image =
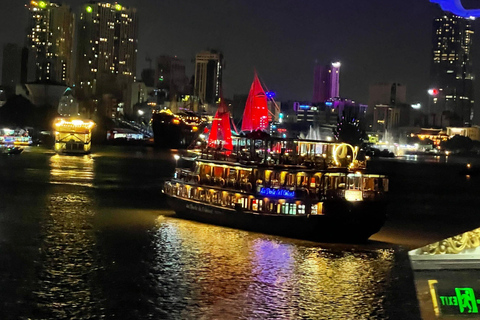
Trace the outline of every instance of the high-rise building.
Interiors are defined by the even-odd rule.
[[[470,125],[473,118],[473,110],[474,100],[472,64],[470,55],[474,31],[471,19],[459,17],[449,13],[445,13],[440,17],[435,19],[433,23],[433,46],[431,72],[431,95],[429,103],[429,111],[432,121],[431,125],[443,126],[452,125],[463,126]],[[448,119],[448,123],[443,123],[442,119]]]
[[[28,4],[29,15],[26,46],[34,51],[35,57],[36,71],[35,73],[36,81],[71,85],[73,81],[72,77],[73,71],[72,59],[74,32],[74,15],[71,10],[70,6],[47,1],[32,1]]]
[[[35,75],[36,67],[34,51],[26,47],[22,47],[13,43],[6,43],[3,48],[2,78],[2,85],[6,90],[8,94],[14,94],[17,85],[36,81]]]
[[[185,64],[183,60],[176,57],[163,55],[158,57],[156,62],[155,77],[155,88],[166,90],[168,95],[171,96],[188,93],[188,87],[189,81],[185,71]]]
[[[369,86],[369,98],[368,105],[371,111],[377,105],[385,105],[394,106],[398,104],[402,104],[406,103],[406,86],[402,84],[398,83],[378,83]]]
[[[88,98],[104,94],[113,94],[118,98],[122,98],[129,89],[136,77],[136,64],[138,33],[137,13],[135,8],[127,8],[118,3],[94,2],[82,5],[79,17],[77,48],[77,58],[76,85],[82,98]]]
[[[314,83],[312,103],[321,103],[333,98],[339,97],[339,80],[340,62],[335,62],[330,65],[325,66],[325,65],[316,64],[314,68]]]
[[[222,82],[223,66],[223,54],[214,50],[206,51],[201,52],[196,55],[194,90],[194,95],[198,96],[203,103],[215,103],[220,98]]]
[[[399,83],[378,83],[369,86],[369,96],[368,107],[366,115],[367,121],[367,129],[376,132],[385,132],[385,130],[389,130],[393,121],[390,121],[391,116],[395,110],[403,110],[403,107],[406,103],[406,86]]]

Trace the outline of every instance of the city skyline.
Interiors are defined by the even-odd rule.
[[[427,102],[431,49],[432,20],[442,12],[438,5],[427,1],[409,0],[386,4],[379,0],[374,0],[360,4],[352,0],[339,1],[334,4],[308,1],[297,7],[292,1],[280,0],[273,6],[267,1],[246,2],[236,1],[166,1],[159,3],[149,0],[123,1],[124,5],[137,8],[139,17],[139,38],[136,75],[138,79],[142,70],[148,67],[147,56],[154,58],[161,55],[173,55],[185,60],[187,76],[193,75],[195,54],[208,49],[216,49],[223,52],[225,58],[224,91],[226,97],[247,92],[255,69],[268,89],[276,92],[279,100],[310,100],[313,92],[313,74],[315,59],[324,64],[339,60],[342,64],[340,95],[364,103],[368,102],[368,88],[370,84],[384,82],[398,82],[406,85],[408,102]],[[0,27],[0,44],[13,43],[24,45],[27,14],[26,3],[8,3],[4,9]],[[77,12],[84,1],[64,1]],[[476,36],[473,42],[474,56],[478,46]],[[473,65],[474,71],[478,69],[474,58]]]

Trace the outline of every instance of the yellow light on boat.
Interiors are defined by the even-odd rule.
[[[180,120],[178,119],[174,119],[171,121],[175,124],[180,124]]]
[[[469,169],[471,168],[471,164],[469,162],[467,165],[468,170]]]
[[[358,190],[346,190],[345,193],[345,199],[348,201],[361,201],[363,200],[362,191]]]
[[[197,131],[198,129],[198,127],[197,126],[193,126],[192,129],[192,131]]]
[[[59,127],[57,126],[61,126],[66,122],[62,119],[58,120],[57,120],[55,124],[55,126]]]

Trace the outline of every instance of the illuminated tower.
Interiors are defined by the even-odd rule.
[[[330,65],[325,66],[323,65],[316,64],[314,68],[314,86],[312,102],[315,103],[324,102],[329,99],[339,97],[339,80],[340,62],[335,62]]]
[[[207,103],[215,103],[220,97],[220,92],[222,83],[223,63],[223,56],[224,55],[214,50],[206,51],[201,52],[196,55],[195,73],[194,94],[199,97],[202,102]]]
[[[136,66],[138,25],[136,9],[125,7],[117,3],[93,2],[82,5],[79,16],[77,54],[76,84],[81,96],[87,98],[105,93],[115,94],[117,97],[121,97],[123,93],[136,78]]]
[[[474,98],[473,83],[474,77],[472,71],[470,52],[471,52],[472,40],[474,32],[471,19],[459,17],[449,13],[444,13],[443,16],[435,19],[433,25],[433,46],[431,72],[431,92],[436,94],[431,95],[429,106],[429,111],[432,121],[431,125],[444,126],[448,125],[461,126],[470,125],[473,118],[473,110]],[[448,122],[442,120],[448,118]]]
[[[29,17],[27,31],[27,46],[34,52],[36,69],[35,76],[37,81],[58,83],[70,85],[73,81],[72,76],[73,69],[72,62],[72,56],[74,33],[74,15],[71,10],[70,6],[47,1],[31,1],[28,6],[29,12]]]

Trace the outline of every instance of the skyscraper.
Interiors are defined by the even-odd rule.
[[[330,65],[324,65],[316,64],[314,68],[314,83],[312,103],[324,102],[329,99],[339,97],[339,80],[340,62],[335,62]]]
[[[203,103],[215,103],[219,98],[222,84],[223,62],[223,54],[214,50],[206,51],[201,52],[196,55],[194,90],[194,95],[198,96]]]
[[[185,71],[185,64],[183,60],[176,57],[163,55],[158,57],[156,61],[155,78],[155,88],[167,90],[169,96],[188,93],[188,83],[189,81]]]
[[[2,83],[8,94],[14,94],[17,85],[35,81],[36,77],[35,76],[36,67],[34,51],[26,47],[22,47],[13,43],[6,43],[3,48],[2,78]]]
[[[432,121],[431,125],[443,126],[452,125],[461,126],[470,125],[473,118],[473,110],[474,100],[473,83],[474,77],[472,71],[471,59],[470,55],[474,31],[471,19],[463,18],[454,15],[450,13],[445,13],[440,17],[435,19],[433,23],[433,46],[431,72],[431,96],[429,104],[429,111]],[[444,123],[443,119],[447,119],[448,123]]]
[[[137,18],[136,8],[128,8],[116,3],[97,2],[99,3],[88,3],[83,5],[79,17],[77,51],[77,57],[76,84],[83,98],[87,98],[105,93],[115,94],[120,97],[135,79],[136,75],[136,63],[138,35]]]
[[[70,6],[47,1],[34,1],[32,0],[28,6],[29,14],[26,45],[34,52],[35,56],[36,72],[36,80],[40,82],[50,82],[71,85],[73,81],[72,76],[73,70],[72,59],[74,32],[74,15],[71,10]]]

